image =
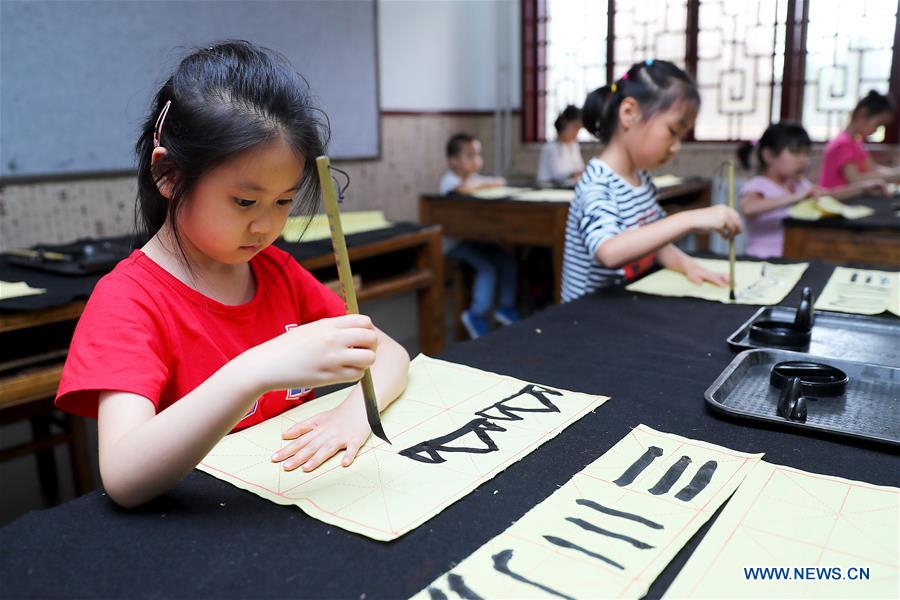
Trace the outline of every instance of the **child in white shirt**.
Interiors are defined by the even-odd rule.
[[[541,150],[537,178],[538,183],[573,184],[580,177],[584,169],[584,161],[576,138],[582,126],[581,110],[570,104],[560,114],[554,124],[557,134],[557,140],[545,143]]]

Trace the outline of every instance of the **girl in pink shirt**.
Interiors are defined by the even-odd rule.
[[[859,102],[853,111],[847,128],[828,143],[823,156],[823,168],[819,184],[824,188],[830,189],[867,180],[878,180],[883,186],[886,181],[897,181],[900,176],[899,167],[889,167],[876,164],[864,146],[864,141],[880,127],[887,126],[893,121],[896,114],[896,106],[892,98],[872,90]]]
[[[744,143],[738,150],[738,155],[744,167],[750,170],[754,148],[758,165],[758,174],[747,181],[739,192],[740,209],[745,219],[747,242],[745,249],[747,255],[762,258],[782,256],[784,231],[782,223],[792,205],[804,199],[816,197],[825,192],[821,187],[815,186],[805,177],[812,140],[801,124],[790,122],[781,122],[769,126],[757,143]],[[842,199],[857,195],[874,184],[869,180],[826,191],[829,195]],[[884,185],[879,182],[873,185]]]
[[[783,232],[782,220],[786,217],[790,206],[804,199],[818,195],[818,189],[803,175],[807,167],[811,141],[805,129],[797,123],[781,122],[769,126],[756,144],[746,143],[739,148],[738,154],[742,164],[746,169],[751,169],[751,155],[755,147],[759,173],[747,181],[740,190],[740,209],[745,218],[747,240],[745,251],[747,255],[762,258],[782,256],[783,246]]]

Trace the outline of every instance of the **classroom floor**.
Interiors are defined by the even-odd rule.
[[[0,481],[4,490],[0,494],[0,526],[10,522],[30,511],[47,508],[43,499],[34,454],[0,463]],[[363,308],[373,319],[378,326],[388,332],[404,346],[413,358],[419,351],[416,320],[407,318],[416,311],[415,295],[410,294],[368,303]],[[60,496],[62,503],[75,497],[68,452],[65,447],[58,447],[55,451],[60,483]],[[30,440],[30,428],[27,420],[0,428],[0,435],[4,446],[12,446]],[[89,420],[87,424],[95,481],[99,483],[99,476],[96,461],[96,421]],[[452,320],[452,305],[447,305],[446,339],[450,342],[454,339],[455,329]]]

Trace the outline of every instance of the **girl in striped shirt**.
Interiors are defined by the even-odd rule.
[[[694,83],[686,73],[669,61],[647,60],[633,65],[621,79],[592,92],[587,97],[582,113],[585,128],[606,145],[600,155],[591,160],[575,189],[576,195],[568,214],[562,278],[562,300],[569,301],[600,288],[629,281],[648,271],[655,263],[682,272],[694,283],[708,281],[721,286],[728,285],[728,276],[706,270],[672,243],[693,231],[717,231],[728,240],[741,231],[740,217],[735,211],[722,205],[681,212],[668,217],[657,202],[657,191],[647,172],[664,164],[679,150],[682,138],[693,126],[700,104],[700,98]]]

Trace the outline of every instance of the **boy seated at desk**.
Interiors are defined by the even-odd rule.
[[[484,176],[479,173],[483,166],[482,151],[482,145],[478,139],[468,133],[457,133],[448,140],[446,148],[446,153],[449,169],[442,177],[439,184],[439,191],[441,195],[447,195],[451,193],[467,194],[477,190],[507,185],[504,177]]]
[[[444,254],[470,266],[475,273],[470,307],[461,313],[461,321],[471,338],[475,339],[487,333],[489,329],[488,317],[494,301],[495,291],[497,296],[497,307],[493,314],[494,321],[502,325],[507,325],[520,319],[516,309],[516,262],[513,256],[495,244],[459,240],[444,236]],[[483,165],[481,143],[473,136],[459,132],[447,141],[446,152],[449,169],[440,180],[439,189],[441,195],[456,193],[468,193],[481,189],[505,185],[505,180],[501,177],[484,176],[479,173]]]

